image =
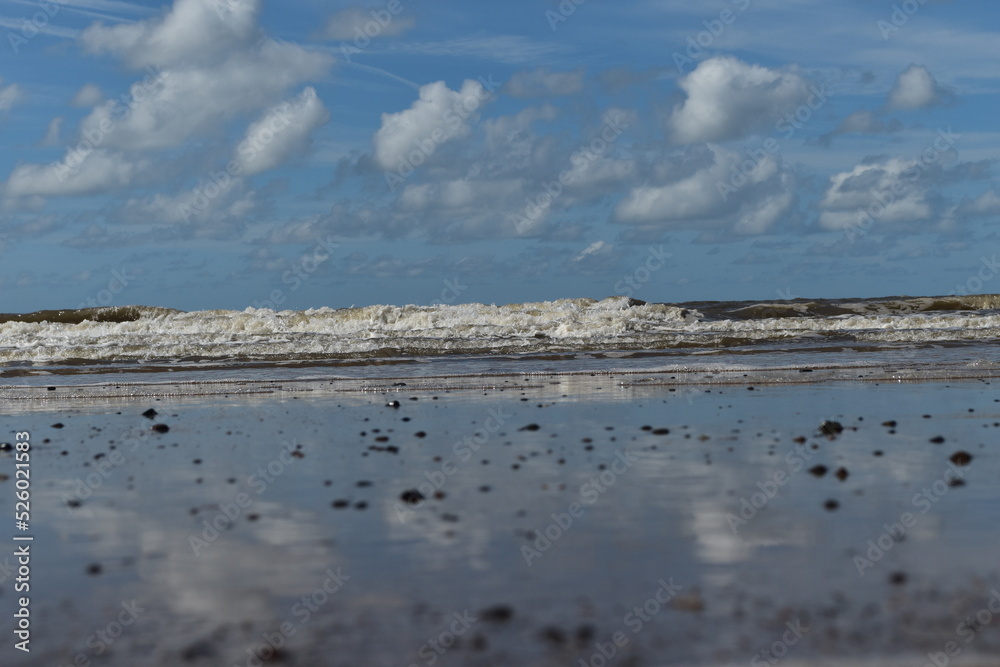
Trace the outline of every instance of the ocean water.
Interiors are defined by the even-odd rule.
[[[267,309],[183,311],[141,305],[0,315],[0,375],[6,385],[87,384],[104,381],[201,383],[224,380],[288,380],[474,376],[531,373],[603,372],[685,374],[685,380],[712,379],[739,372],[763,381],[787,381],[795,372],[826,371],[822,377],[921,378],[984,377],[1000,368],[997,341],[1000,324],[1000,295],[754,302],[650,303],[624,297],[564,299],[537,303],[414,306],[377,305],[359,308],[274,311]]]

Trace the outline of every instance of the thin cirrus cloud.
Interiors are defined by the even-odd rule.
[[[324,33],[325,38],[333,40],[368,40],[380,37],[392,37],[401,35],[412,29],[417,24],[414,16],[391,12],[385,7],[373,7],[353,6],[340,11],[328,19]]]
[[[505,92],[516,98],[535,98],[569,96],[579,93],[584,89],[584,72],[582,68],[573,71],[563,72],[555,72],[542,68],[536,70],[517,72],[510,78],[505,87]]]

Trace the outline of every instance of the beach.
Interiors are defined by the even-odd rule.
[[[438,377],[340,378],[207,384],[132,383],[7,387],[3,440],[27,431],[31,442],[30,654],[4,649],[6,664],[145,665],[735,665],[990,664],[1000,645],[1000,588],[994,520],[1000,468],[994,445],[1000,420],[1000,392],[989,376],[901,382],[884,369],[875,379],[842,369],[836,380],[814,373],[514,373]],[[0,484],[6,516],[13,517],[14,474]],[[15,611],[14,592],[4,587],[3,608]],[[11,548],[0,560],[17,568]]]

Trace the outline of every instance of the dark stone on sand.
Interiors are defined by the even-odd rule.
[[[882,426],[886,427],[893,428],[897,426],[897,422],[894,420],[887,420],[889,421],[882,422]]]
[[[363,510],[367,508],[369,504],[365,501],[359,501],[354,504],[355,509],[359,510]]]
[[[809,473],[817,477],[822,477],[826,474],[828,470],[827,466],[820,464],[818,464],[809,469]]]
[[[659,428],[652,431],[653,436],[654,435],[665,435],[669,434],[669,429],[665,428]]]
[[[504,623],[509,621],[512,617],[514,612],[510,606],[502,604],[498,604],[481,611],[480,615],[483,620],[492,623]]]
[[[79,499],[69,499],[66,503],[68,507],[72,508],[76,508],[80,507],[82,503]]]
[[[448,522],[459,522],[459,516],[455,514],[451,513],[444,513],[440,516],[442,520]]]
[[[408,489],[399,496],[401,500],[409,504],[416,504],[425,499],[425,497],[418,489]]]
[[[255,513],[249,513],[247,516],[247,520],[250,522],[255,522],[259,520],[260,516],[259,514]]]
[[[564,631],[557,627],[553,626],[545,627],[541,632],[541,638],[550,643],[556,645],[561,645],[566,643],[566,635]]]
[[[372,486],[372,482],[368,480],[361,480],[357,482],[356,481],[356,486],[360,488],[368,487]]]
[[[839,501],[832,499],[825,501],[824,508],[829,511],[833,511],[839,508]]]
[[[404,382],[397,382],[390,385],[393,387],[399,387],[406,386],[408,385]]]
[[[481,635],[477,635],[472,638],[471,643],[473,650],[478,651],[485,651],[488,646],[488,642],[486,638]]]
[[[481,485],[478,490],[483,493],[488,493],[491,489],[492,488],[488,485]]]
[[[160,433],[165,433],[170,430],[168,425],[160,423],[161,424],[154,424],[150,429],[154,431]]]
[[[517,430],[522,431],[536,431],[540,429],[540,425],[533,423],[522,427]]]
[[[141,415],[149,419],[152,419],[159,414],[155,409],[150,408],[143,412]]]
[[[305,457],[305,454],[299,450],[295,450],[290,453],[290,457],[296,458],[301,459]]]
[[[64,428],[64,424],[60,423],[54,423],[56,424],[52,424],[52,428],[54,428],[59,429]]]
[[[398,409],[401,405],[399,401],[393,400],[394,401],[389,401],[386,405],[386,407],[396,408]]]
[[[907,581],[907,575],[903,572],[894,572],[889,575],[889,582],[893,585],[904,585]]]
[[[961,450],[954,453],[949,459],[952,463],[958,466],[965,466],[969,464],[973,458],[971,454],[963,450]]]
[[[843,431],[843,427],[839,422],[828,420],[821,423],[819,430],[823,435],[834,436],[839,434]]]
[[[98,563],[92,563],[87,566],[85,571],[88,575],[95,576],[100,574],[103,570],[102,566]]]
[[[0,443],[0,451],[5,452],[12,451],[14,446],[10,443]]]
[[[838,480],[844,481],[849,477],[849,472],[843,467],[839,467],[835,473],[834,473]]]
[[[580,625],[575,632],[575,638],[579,644],[588,644],[593,639],[595,632],[593,626],[587,625]]]
[[[418,431],[413,435],[418,438],[422,438],[426,437],[426,432],[422,431]]]
[[[804,369],[799,369],[799,372],[802,373],[813,372],[813,369],[803,368]]]
[[[342,509],[347,508],[350,504],[348,500],[342,499],[339,499],[332,501],[331,506],[335,509]]]
[[[182,659],[186,662],[191,662],[205,658],[212,658],[216,652],[211,642],[203,639],[194,642],[183,649],[180,654]]]
[[[936,436],[932,438],[931,437],[930,442],[934,444],[942,444],[945,442],[945,438],[942,436]]]

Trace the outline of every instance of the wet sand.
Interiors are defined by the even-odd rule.
[[[32,434],[31,654],[14,650],[13,624],[14,453],[0,453],[0,507],[10,526],[1,556],[4,664],[43,665],[769,665],[996,664],[1000,651],[1000,533],[994,530],[1000,493],[1000,390],[988,380],[909,383],[693,384],[667,378],[516,376],[479,381],[430,379],[357,383],[267,384],[209,396],[173,395],[165,387],[95,392],[90,398],[62,399],[63,389],[34,388],[8,405],[0,440],[13,442],[15,430]]]

